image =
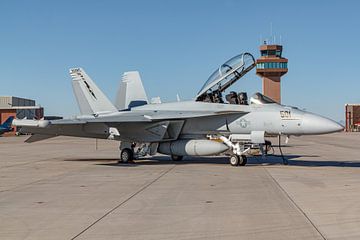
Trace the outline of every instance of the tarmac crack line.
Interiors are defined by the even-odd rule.
[[[139,194],[145,190],[164,176],[176,167],[176,165],[175,165],[163,172],[157,177],[155,179],[144,185],[137,191],[121,202],[113,208],[107,212],[102,216],[92,223],[87,227],[80,232],[75,236],[70,239],[73,240],[79,237],[80,236],[96,224],[98,223],[110,214],[126,203]]]
[[[270,173],[263,165],[262,167],[265,171],[267,174],[279,188],[283,193],[290,201],[307,220],[313,227],[316,230],[323,240],[327,240],[325,236],[321,232],[315,224],[307,215],[300,207],[292,198],[279,183]]]

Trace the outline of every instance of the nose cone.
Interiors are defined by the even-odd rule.
[[[309,113],[305,113],[303,117],[303,123],[302,125],[304,134],[324,134],[342,131],[344,127],[336,122],[330,119],[313,114]]]

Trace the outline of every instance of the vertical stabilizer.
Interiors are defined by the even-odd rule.
[[[8,117],[6,121],[2,124],[0,126],[4,128],[11,128],[12,123],[14,119],[14,118],[15,117],[11,116],[9,117]]]
[[[125,72],[121,80],[119,89],[117,93],[115,104],[116,108],[120,110],[128,109],[134,107],[143,105],[148,104],[148,99],[141,80],[140,75],[138,71],[133,71],[129,72]]]
[[[85,72],[82,68],[70,68],[70,74],[72,78],[72,83],[73,89],[80,111],[82,115],[95,114],[110,112],[114,112],[118,110],[115,107]]]

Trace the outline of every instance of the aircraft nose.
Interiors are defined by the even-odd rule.
[[[323,134],[337,132],[341,131],[345,128],[343,126],[332,120],[324,117],[309,113],[305,113],[303,117],[303,125],[302,123],[304,134]]]

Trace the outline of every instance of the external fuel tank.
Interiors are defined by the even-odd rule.
[[[202,156],[215,155],[223,152],[229,149],[227,146],[221,142],[210,140],[203,139],[199,140],[179,140],[168,142],[164,142],[159,144],[158,151],[160,153],[168,155],[189,156]]]

